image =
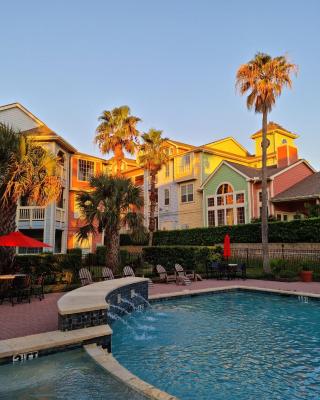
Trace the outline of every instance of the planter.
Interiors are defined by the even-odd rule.
[[[302,282],[312,282],[313,272],[314,271],[301,271],[300,274],[300,278]]]

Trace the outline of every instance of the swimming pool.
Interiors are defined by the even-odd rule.
[[[184,298],[159,302],[154,304],[151,310],[124,317],[125,323],[117,320],[113,325],[113,353],[120,363],[142,379],[183,400],[242,400],[256,399],[307,400],[320,398],[320,305],[319,301],[300,302],[297,296],[288,297],[251,292],[234,291],[211,295]]]
[[[43,357],[20,364],[15,364],[5,365],[0,367],[0,400],[41,400],[45,399],[64,400],[141,400],[145,398],[129,389],[121,383],[115,380],[100,367],[86,354],[84,350],[78,349]]]

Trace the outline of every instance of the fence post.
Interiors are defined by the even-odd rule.
[[[282,245],[282,260],[284,260],[284,244],[282,243],[281,247]]]
[[[246,251],[246,258],[247,268],[249,265],[249,248],[247,248]]]

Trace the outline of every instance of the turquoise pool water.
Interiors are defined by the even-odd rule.
[[[320,396],[320,303],[316,301],[301,302],[295,297],[287,297],[249,292],[231,292],[213,295],[193,297],[156,303],[151,310],[125,317],[127,325],[119,321],[114,322],[113,352],[116,358],[126,367],[142,379],[184,400],[276,400],[318,400]]]
[[[37,359],[28,361],[22,364],[15,364],[5,365],[0,367],[0,400],[6,400],[114,400],[142,400],[143,397],[130,390],[110,376],[92,360],[85,354],[84,350],[74,350],[66,352],[42,357]]]

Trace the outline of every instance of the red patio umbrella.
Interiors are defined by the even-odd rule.
[[[52,247],[52,246],[27,236],[22,233],[18,231],[16,231],[3,236],[0,236],[0,246],[3,247],[20,247],[33,248],[37,248],[41,247],[42,248],[47,247],[45,248]]]
[[[224,240],[224,258],[228,259],[231,255],[230,238],[231,237],[227,234],[226,233]]]

